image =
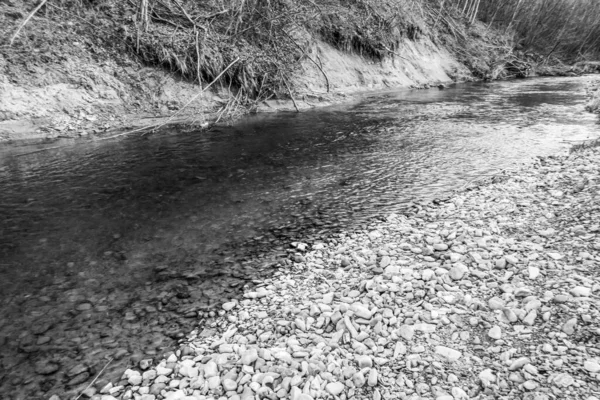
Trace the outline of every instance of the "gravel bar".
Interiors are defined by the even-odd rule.
[[[432,399],[440,400],[479,399],[600,399],[600,147],[589,147],[566,155],[539,159],[518,171],[506,172],[470,186],[446,200],[415,206],[413,214],[389,216],[361,231],[338,234],[318,243],[289,243],[295,249],[272,277],[247,288],[241,300],[224,300],[220,311],[181,341],[179,348],[157,363],[145,358],[124,372],[120,381],[90,387],[82,394],[95,400],[193,400]]]

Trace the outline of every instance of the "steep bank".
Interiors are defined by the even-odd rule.
[[[33,7],[21,1],[11,0],[0,3],[0,32],[4,38],[0,48],[0,141],[85,136],[105,136],[108,132],[155,124],[177,113],[177,120],[202,126],[217,119],[223,120],[251,111],[303,108],[340,101],[355,92],[392,87],[422,86],[486,76],[501,65],[507,50],[507,40],[476,24],[468,25],[457,16],[442,17],[425,2],[421,8],[401,8],[398,2],[388,1],[376,13],[367,1],[346,8],[334,2],[329,8],[314,10],[310,4],[278,4],[276,9],[259,10],[257,3],[248,11],[238,12],[210,2],[199,9],[195,2],[168,3],[167,9],[157,6],[145,11],[149,20],[145,29],[139,28],[143,12],[134,3],[94,2],[47,2],[27,23],[11,45],[10,40]],[[190,25],[199,13],[213,15],[204,25],[205,37],[198,36],[199,25]],[[205,86],[230,64],[234,64],[211,89],[200,95],[200,84]],[[246,33],[270,18],[278,20],[280,26],[264,28],[252,36]],[[280,43],[270,45],[262,35],[266,31]],[[241,20],[237,34],[231,34],[231,22]]]

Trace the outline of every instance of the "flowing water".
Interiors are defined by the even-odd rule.
[[[111,359],[115,359],[106,377],[114,377],[128,361],[155,355],[172,346],[172,341],[203,321],[212,305],[238,295],[242,286],[265,275],[286,258],[291,240],[318,240],[336,232],[364,228],[371,218],[405,210],[412,202],[441,197],[471,181],[543,156],[561,152],[577,141],[600,136],[598,117],[584,112],[586,77],[539,79],[483,84],[460,84],[441,90],[402,90],[373,93],[351,104],[304,112],[254,116],[229,127],[219,127],[207,132],[171,131],[144,137],[127,137],[115,141],[83,142],[39,152],[38,147],[18,146],[0,150],[0,347],[0,393],[12,393],[14,398],[36,398],[81,388]]]

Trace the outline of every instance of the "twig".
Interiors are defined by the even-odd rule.
[[[99,140],[106,140],[138,132],[150,130],[149,132],[145,132],[142,136],[154,131],[166,125],[171,121],[184,109],[188,106],[200,96],[209,88],[216,82],[217,82],[224,73],[236,63],[241,59],[238,57],[225,68],[213,81],[202,89],[199,93],[186,103],[183,107],[178,110],[170,117],[164,123],[157,125],[150,125],[143,127],[130,131],[107,137],[98,139]]]
[[[87,386],[85,390],[84,390],[77,396],[75,400],[79,400],[79,399],[83,394],[83,393],[91,387],[96,381],[108,366],[113,360],[113,358],[109,358],[108,362],[106,364],[102,369],[96,376],[92,382]]]
[[[287,89],[292,101],[295,108],[297,112],[301,112],[300,111],[298,107],[294,97],[288,85],[286,80],[284,79],[283,78],[283,82],[285,86]]]
[[[282,31],[308,59],[314,63],[323,75],[326,81],[327,94],[328,93],[330,92],[330,85],[329,80],[327,75],[324,71],[321,65],[316,62],[296,41],[296,40],[284,30],[282,30]],[[317,53],[317,57],[319,57],[318,55]]]
[[[392,54],[398,57],[407,61],[411,61],[408,58],[404,57],[398,53],[390,49],[382,43],[380,45],[387,51]]]
[[[9,43],[9,46],[12,46],[13,43],[19,33],[22,29],[29,21],[41,8],[46,2],[48,0],[42,0],[40,3],[29,15],[22,23],[16,31],[12,37]]]
[[[235,64],[241,59],[238,57],[225,68],[213,81],[206,86],[195,96],[191,99],[181,108],[171,116],[168,120],[161,124],[152,128],[152,132],[168,124],[171,120],[200,96],[217,81],[219,80],[221,76]],[[142,135],[143,137],[146,133]]]

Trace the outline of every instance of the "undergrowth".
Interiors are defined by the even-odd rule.
[[[316,40],[321,40],[342,51],[356,53],[374,62],[381,62],[396,56],[399,45],[404,39],[415,40],[426,37],[448,48],[479,77],[495,76],[495,69],[501,70],[512,50],[508,41],[476,24],[471,24],[457,9],[445,7],[436,0],[135,0],[49,0],[10,47],[6,44],[16,26],[35,7],[30,4],[9,0],[2,17],[0,51],[6,57],[13,57],[20,52],[35,57],[45,53],[38,50],[54,46],[56,42],[76,35],[99,56],[105,50],[134,54],[149,65],[158,65],[168,69],[187,80],[206,85],[222,74],[217,84],[235,94],[227,108],[233,111],[239,104],[247,107],[274,96],[293,96],[291,78],[299,69],[302,62],[311,62],[321,68],[322,64],[318,54],[312,54],[310,50]],[[35,28],[46,24],[46,31]]]

